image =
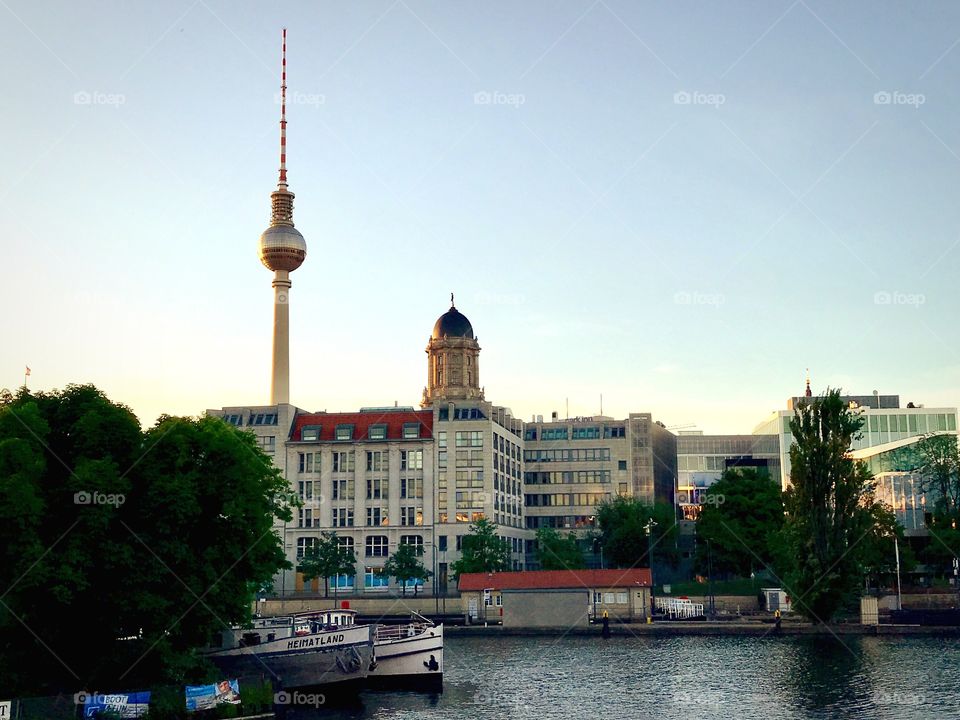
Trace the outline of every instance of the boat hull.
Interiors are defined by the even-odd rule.
[[[357,684],[366,678],[373,660],[373,640],[375,628],[371,626],[358,626],[302,636],[290,637],[250,646],[215,652],[207,656],[226,676],[241,678],[271,677],[280,689],[311,688],[322,688],[336,685],[346,689]]]
[[[376,664],[369,674],[367,679],[369,686],[382,688],[393,687],[416,689],[441,690],[443,674],[443,624],[419,629],[413,634],[378,637],[375,643]],[[381,633],[386,629],[381,626]]]

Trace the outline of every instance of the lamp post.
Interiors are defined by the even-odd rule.
[[[712,579],[712,547],[709,539],[707,539],[708,557],[708,571],[709,595],[708,614],[711,620],[715,615],[715,603]]]
[[[655,585],[654,576],[653,550],[652,535],[652,528],[656,527],[657,523],[651,517],[644,527],[648,542],[648,559],[650,567],[651,577],[651,603],[650,614],[648,617],[648,623],[652,621],[654,590]]]
[[[896,533],[894,533],[895,552],[896,562],[897,593],[897,609],[902,611],[901,579],[900,574],[900,559],[898,541]]]

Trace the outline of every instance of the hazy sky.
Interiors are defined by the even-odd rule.
[[[808,365],[817,391],[831,384],[862,395],[877,390],[930,406],[960,404],[960,326],[957,322],[960,238],[960,6],[952,2],[896,3],[769,0],[749,3],[577,1],[535,2],[231,2],[220,0],[85,3],[0,0],[0,231],[3,239],[0,386],[18,387],[29,363],[33,389],[92,381],[151,423],[159,413],[197,414],[210,407],[268,401],[272,308],[271,274],[257,261],[256,242],[269,219],[269,195],[276,183],[280,28],[288,26],[290,188],[297,194],[295,219],[308,244],[307,262],[292,276],[292,400],[310,410],[418,403],[426,377],[424,347],[453,290],[481,340],[481,379],[489,399],[528,419],[534,413],[595,414],[602,392],[607,415],[649,411],[668,425],[693,423],[707,432],[745,432],[802,388]]]

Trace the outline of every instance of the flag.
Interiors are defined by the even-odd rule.
[[[25,376],[30,376],[31,374],[31,370],[29,366],[26,366],[25,369]]]

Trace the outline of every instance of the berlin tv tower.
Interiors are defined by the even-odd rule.
[[[306,256],[306,243],[300,232],[293,225],[293,206],[294,194],[288,191],[286,175],[286,126],[285,111],[286,89],[286,28],[282,32],[280,150],[279,182],[276,190],[271,195],[272,210],[270,226],[262,233],[259,242],[259,253],[261,261],[269,270],[274,271],[273,287],[275,292],[271,388],[270,405],[289,404],[289,292],[292,285],[288,274],[300,267]]]

